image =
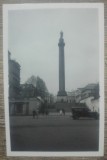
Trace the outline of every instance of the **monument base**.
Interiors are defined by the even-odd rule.
[[[66,91],[58,91],[57,97],[58,96],[67,96],[67,95]]]
[[[68,102],[68,100],[67,96],[57,96],[57,102]]]
[[[67,102],[68,100],[67,99],[67,95],[66,91],[58,91],[57,98],[57,102]]]

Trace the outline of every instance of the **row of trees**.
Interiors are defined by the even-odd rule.
[[[33,76],[31,76],[25,83],[21,85],[21,96],[24,97],[35,97],[39,96],[44,99],[45,97],[49,95],[49,93],[46,85],[43,79],[41,79],[38,75],[37,77]]]

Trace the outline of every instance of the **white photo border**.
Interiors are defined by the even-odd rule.
[[[100,156],[104,156],[104,4],[102,3],[39,3],[41,4],[37,3],[34,4],[31,3],[27,4],[4,4],[3,7],[3,61],[4,81],[4,95],[5,113],[5,117],[6,137],[6,144],[7,156],[22,156],[35,157],[33,156],[42,157],[68,157],[73,156],[80,157],[84,156],[87,157],[91,157],[96,156],[94,157]],[[8,93],[8,86],[9,88],[8,81],[8,53],[7,55],[8,49],[8,11],[11,10],[25,10],[38,9],[42,9],[47,9],[64,8],[62,9],[69,8],[96,8],[98,9],[99,19],[99,62],[100,65],[99,66],[100,78],[99,76],[100,83],[99,81],[100,87],[100,96],[101,94],[100,101],[100,112],[99,131],[99,151],[81,152],[56,152],[34,152],[29,151],[23,152],[15,151],[11,151],[10,138],[9,116]]]

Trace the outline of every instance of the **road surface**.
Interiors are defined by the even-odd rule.
[[[89,119],[85,119],[73,120],[71,116],[67,115],[68,116],[41,116],[37,119],[33,119],[32,117],[28,116],[14,116],[10,118],[11,130],[11,147],[12,151],[98,151],[99,135],[99,121],[97,120]]]

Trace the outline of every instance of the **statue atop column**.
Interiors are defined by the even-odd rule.
[[[63,38],[63,32],[61,30],[60,34],[60,38]]]
[[[63,32],[61,30],[60,35],[59,41],[58,45],[65,45],[63,37]]]

